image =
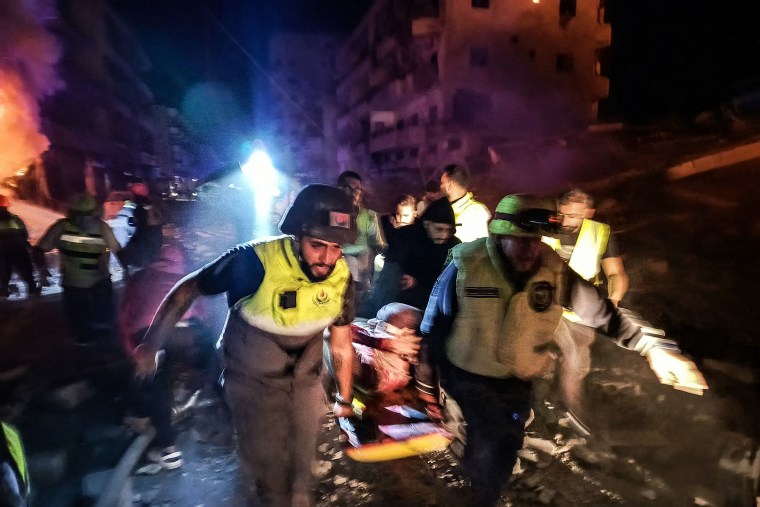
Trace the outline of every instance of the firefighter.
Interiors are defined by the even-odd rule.
[[[219,346],[223,349],[225,397],[231,410],[237,435],[238,454],[253,491],[249,491],[252,501],[271,506],[312,506],[311,465],[315,455],[316,441],[325,407],[321,381],[323,331],[328,328],[327,354],[337,385],[336,401],[333,410],[337,417],[351,416],[353,352],[350,327],[354,314],[354,286],[340,246],[355,241],[357,232],[353,203],[343,190],[325,185],[310,185],[302,189],[284,216],[279,226],[283,236],[240,244],[199,270],[189,275],[174,287],[161,305],[141,345],[134,351],[139,376],[152,375],[156,368],[156,355],[176,322],[198,296],[226,293],[229,310],[227,320]]]
[[[55,222],[44,234],[35,247],[38,252],[49,252],[57,247],[59,254],[64,305],[74,331],[76,345],[92,345],[101,336],[113,337],[114,313],[112,284],[109,269],[110,253],[117,254],[121,248],[110,226],[98,217],[99,207],[94,197],[86,192],[73,197],[66,217]]]
[[[34,280],[33,267],[30,255],[27,230],[23,221],[17,216],[8,211],[9,201],[7,196],[0,194],[0,297],[9,297],[8,285],[14,269],[27,285],[29,294],[40,294],[40,288]]]

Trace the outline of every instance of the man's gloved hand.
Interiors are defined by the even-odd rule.
[[[672,385],[675,389],[701,395],[703,390],[708,389],[708,386],[704,377],[693,362],[678,352],[669,349],[654,347],[647,352],[647,358],[651,369],[657,376],[660,382],[667,385]]]
[[[140,344],[134,349],[133,356],[135,364],[135,378],[138,380],[142,380],[151,378],[155,375],[159,358],[158,357],[158,353],[145,344]]]

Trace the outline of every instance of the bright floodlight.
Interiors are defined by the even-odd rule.
[[[257,229],[267,223],[272,211],[273,199],[281,195],[280,184],[280,176],[277,170],[273,165],[271,159],[267,153],[261,149],[256,149],[250,156],[246,162],[241,166],[241,170],[253,194],[256,212],[255,221],[257,225]]]

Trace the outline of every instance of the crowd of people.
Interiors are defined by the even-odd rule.
[[[629,286],[619,244],[608,225],[594,220],[593,198],[576,188],[552,199],[520,194],[506,195],[493,211],[474,198],[468,168],[455,164],[444,167],[439,182],[428,182],[421,200],[403,193],[395,199],[393,212],[385,216],[365,207],[363,177],[352,170],[341,173],[334,186],[314,184],[302,188],[278,224],[283,235],[243,242],[193,273],[185,274],[180,243],[160,234],[163,217],[152,212],[146,188],[135,188],[141,218],[132,242],[123,248],[97,214],[97,202],[88,194],[76,197],[67,216],[53,225],[32,250],[59,249],[65,305],[78,344],[93,344],[114,314],[108,255],[116,254],[128,276],[119,318],[121,334],[135,364],[135,402],[158,430],[151,458],[168,469],[183,464],[171,426],[164,350],[172,350],[177,322],[199,316],[196,303],[202,295],[227,294],[228,313],[218,350],[219,362],[201,367],[216,372],[223,368],[223,390],[237,436],[238,452],[254,505],[313,506],[311,467],[326,399],[331,401],[335,417],[354,417],[354,384],[363,382],[356,356],[372,343],[351,324],[368,319],[393,339],[384,351],[400,377],[374,371],[374,390],[412,389],[433,420],[446,420],[441,391],[458,404],[468,428],[462,464],[472,483],[473,505],[495,505],[514,465],[530,409],[532,381],[552,374],[560,380],[560,395],[569,408],[581,410],[580,381],[590,368],[590,345],[598,330],[628,349],[637,350],[642,332],[617,307]],[[20,245],[27,239],[0,205],[0,235],[4,273],[15,267],[26,280],[28,265],[16,261],[4,244],[12,231]],[[210,351],[210,338],[190,340],[196,350]],[[334,379],[324,393],[323,362]],[[676,366],[690,367],[688,360],[674,353]]]

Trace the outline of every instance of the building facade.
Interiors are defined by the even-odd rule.
[[[336,107],[334,99],[335,65],[335,55],[340,40],[337,35],[322,33],[278,33],[271,36],[268,42],[268,77],[257,84],[256,128],[257,136],[264,140],[266,147],[278,168],[304,181],[326,181],[333,177],[336,148],[335,141],[335,115]]]
[[[490,169],[489,146],[505,142],[527,142],[584,131],[596,118],[599,101],[608,95],[608,79],[601,74],[611,34],[610,26],[604,20],[604,0],[378,0],[338,51],[336,96],[339,109],[337,121],[338,167],[375,175],[392,185],[399,181],[414,181],[421,185],[426,179],[437,178],[443,165],[454,162],[468,164],[475,174]]]
[[[50,26],[62,50],[57,70],[64,87],[44,102],[41,108],[41,129],[51,142],[49,148],[34,165],[40,181],[45,181],[46,190],[39,200],[66,201],[72,194],[86,190],[103,199],[110,190],[125,188],[127,182],[135,178],[154,178],[191,175],[195,172],[196,157],[192,134],[178,111],[155,105],[153,95],[143,78],[150,68],[150,62],[126,24],[105,0],[58,0],[58,18]]]

